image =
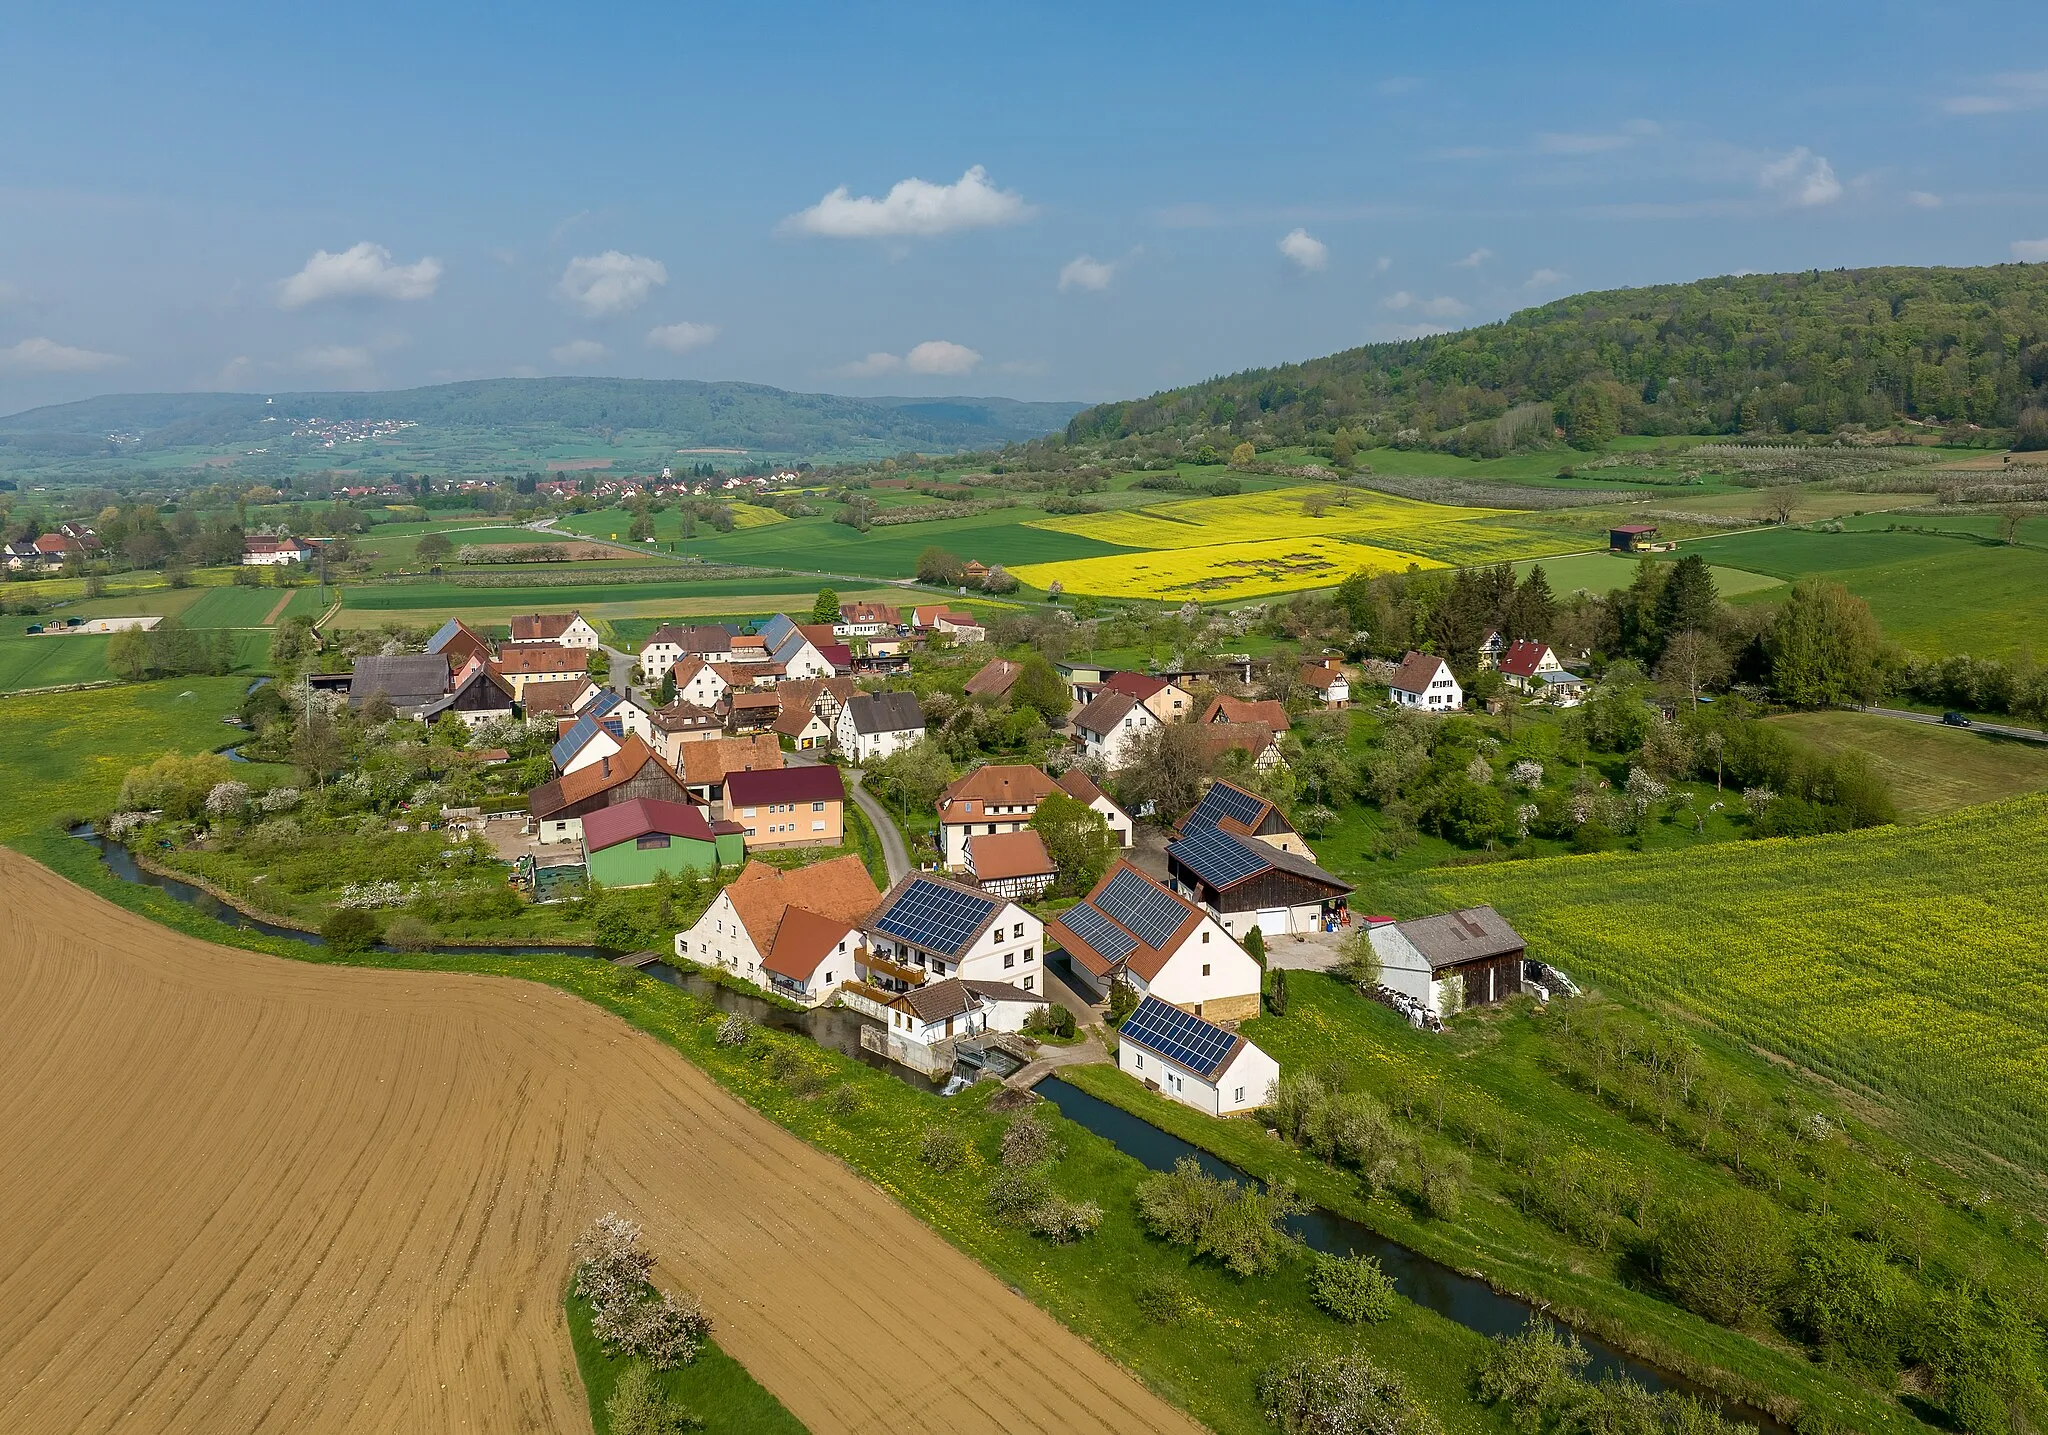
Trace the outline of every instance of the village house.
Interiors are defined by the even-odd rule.
[[[1476,653],[1479,666],[1483,669],[1495,668],[1508,646],[1507,640],[1502,633],[1495,629],[1488,629],[1479,644]]]
[[[1134,840],[1134,826],[1129,815],[1102,791],[1085,770],[1075,767],[1060,775],[1055,782],[1067,795],[1086,805],[1103,817],[1112,838],[1120,848],[1130,849]]]
[[[654,632],[640,650],[638,661],[645,683],[657,685],[672,667],[688,658],[703,663],[724,663],[734,661],[733,633],[722,625],[663,625]]]
[[[757,691],[747,690],[730,692],[724,704],[728,728],[735,733],[754,731],[770,727],[782,713],[783,700],[776,688]]]
[[[1437,656],[1410,651],[1403,658],[1390,683],[1391,698],[1396,705],[1431,712],[1456,712],[1462,708],[1464,698],[1463,691],[1447,663]]]
[[[418,718],[424,709],[439,702],[449,691],[451,675],[447,658],[430,654],[403,654],[355,658],[347,688],[349,710],[358,713],[374,698],[383,697],[400,717]]]
[[[736,867],[745,859],[745,840],[735,823],[712,823],[701,806],[651,799],[637,799],[589,813],[582,822],[586,870],[590,880],[608,888],[646,886],[663,876],[680,876],[684,871],[713,872],[724,866]]]
[[[966,839],[964,871],[981,890],[992,895],[1025,901],[1039,899],[1056,879],[1057,871],[1038,832],[1028,828],[994,835],[984,834]]]
[[[665,671],[665,677],[673,677],[675,700],[700,708],[717,709],[725,702],[733,686],[720,667],[690,656]]]
[[[871,638],[885,633],[894,633],[900,622],[898,609],[890,605],[866,601],[860,601],[841,605],[840,617],[833,630],[838,639]]]
[[[244,539],[242,564],[249,566],[280,566],[292,563],[304,563],[312,557],[312,549],[300,540],[289,536],[279,537],[251,536]]]
[[[862,993],[849,999],[848,1005],[887,1020],[890,1056],[897,1061],[934,1074],[951,1067],[949,1051],[933,1051],[944,1042],[999,1032],[1020,1032],[1032,1013],[1048,1006],[1046,997],[1011,984],[950,978],[891,995],[886,1002],[877,1002]]]
[[[1161,677],[1120,670],[1109,675],[1100,686],[1102,691],[1125,693],[1139,701],[1162,723],[1181,721],[1194,713],[1193,696],[1181,685]]]
[[[846,757],[859,764],[882,759],[925,739],[925,722],[916,694],[905,691],[855,695],[841,708],[835,732],[835,744]]]
[[[588,669],[588,651],[547,642],[508,643],[501,646],[496,664],[499,673],[512,687],[516,698],[523,698],[525,686],[533,681],[549,681],[584,675]]]
[[[806,705],[796,704],[785,704],[769,728],[779,739],[787,740],[794,751],[809,751],[830,746],[832,739],[832,729],[819,712]]]
[[[1164,724],[1143,702],[1130,694],[1104,688],[1071,719],[1071,725],[1079,740],[1085,757],[1101,762],[1106,771],[1115,772],[1126,764],[1136,743]]]
[[[565,775],[618,753],[623,748],[623,738],[601,725],[597,719],[586,714],[563,720],[567,725],[550,749],[550,759],[557,773]]]
[[[496,656],[492,644],[484,637],[459,619],[449,618],[429,640],[425,649],[426,653],[445,656],[452,669],[459,670],[473,658],[489,662]]]
[[[1517,640],[1500,657],[1498,668],[1507,686],[1517,691],[1533,694],[1539,690],[1544,675],[1562,673],[1565,669],[1549,645],[1536,640]]]
[[[1218,695],[1202,711],[1197,720],[1204,726],[1223,725],[1254,725],[1266,727],[1274,735],[1291,730],[1291,719],[1284,704],[1275,699],[1251,700]]]
[[[837,670],[834,660],[824,655],[810,637],[786,614],[776,614],[761,626],[758,632],[766,651],[766,660],[780,669],[780,678],[816,678],[833,676]],[[830,647],[833,643],[829,625],[823,625],[826,644]],[[850,652],[846,657],[846,666],[851,670]]]
[[[767,850],[808,846],[839,846],[844,840],[844,785],[839,769],[829,765],[728,772],[724,785],[723,806],[725,817],[741,825],[750,850]]]
[[[532,832],[542,844],[582,842],[582,821],[589,813],[642,797],[687,804],[691,799],[680,776],[639,737],[627,737],[618,753],[600,758],[596,763],[551,780],[529,793],[528,809]]]
[[[1240,752],[1246,755],[1256,771],[1265,772],[1285,764],[1276,733],[1262,723],[1217,723],[1202,726],[1200,744],[1205,757],[1213,764],[1232,752]]]
[[[816,712],[829,729],[835,726],[840,709],[858,690],[853,677],[836,675],[826,678],[794,679],[777,684],[775,689],[785,712],[793,706],[802,706]]]
[[[1172,889],[1209,911],[1232,937],[1243,940],[1255,925],[1267,939],[1325,929],[1344,919],[1351,886],[1318,866],[1274,806],[1239,786],[1218,781],[1179,824],[1167,847],[1168,880]]]
[[[985,630],[973,614],[941,606],[916,606],[912,611],[911,626],[915,632],[923,634],[942,633],[962,644],[985,641]]]
[[[674,766],[681,762],[678,750],[685,743],[713,740],[725,736],[723,719],[714,711],[682,701],[678,701],[652,713],[649,720],[655,735],[648,741]]]
[[[1216,917],[1149,877],[1126,859],[1119,859],[1085,900],[1053,917],[1046,929],[1047,940],[1068,955],[1077,975],[1101,1000],[1117,980],[1126,981],[1138,995],[1150,995],[1214,1021],[1238,1021],[1258,1014],[1262,971]]]
[[[1118,1030],[1118,1067],[1163,1094],[1213,1116],[1228,1115],[1266,1105],[1279,1079],[1279,1064],[1249,1040],[1155,998],[1144,998]]]
[[[1004,658],[997,658],[990,661],[968,679],[964,687],[964,695],[969,698],[981,698],[996,702],[1006,698],[1023,670],[1023,664]]]
[[[714,967],[811,1007],[828,1000],[840,985],[854,979],[861,920],[881,897],[860,857],[849,855],[789,871],[750,861],[737,878],[719,893],[696,924],[675,936],[674,953],[682,961]]]
[[[959,868],[966,864],[966,843],[969,836],[1018,832],[1027,827],[1040,802],[1056,788],[1055,781],[1038,768],[1027,764],[990,764],[978,767],[946,787],[937,802],[941,859],[948,867]]]
[[[1312,693],[1317,704],[1325,708],[1340,709],[1348,706],[1351,696],[1349,677],[1333,663],[1327,664],[1309,662],[1302,664],[1298,674],[1299,682]]]
[[[490,668],[487,657],[474,656],[469,658],[451,680],[449,693],[421,707],[418,716],[424,722],[435,722],[445,713],[453,713],[469,730],[474,731],[500,719],[510,717],[515,709],[512,688]]]
[[[898,880],[862,923],[866,943],[858,956],[863,982],[884,990],[901,991],[952,975],[972,980],[1013,982],[1028,991],[1039,992],[1043,923],[1013,902],[983,892],[974,886],[930,873],[917,872]]]
[[[1474,1006],[1498,1002],[1521,991],[1525,942],[1492,906],[1483,906],[1399,923],[1387,918],[1368,918],[1368,939],[1381,967],[1381,985],[1408,996],[1440,1019]]]
[[[1576,673],[1562,670],[1555,672],[1538,672],[1531,687],[1536,700],[1558,708],[1576,707],[1584,700],[1587,686],[1585,679]]]
[[[574,713],[600,690],[583,675],[568,678],[529,681],[517,695],[529,720]]]
[[[783,766],[783,755],[772,734],[759,733],[684,744],[679,749],[682,760],[678,771],[692,795],[705,802],[716,804],[724,802],[726,779],[734,772],[780,770]]]
[[[578,613],[564,614],[537,614],[514,616],[510,621],[510,638],[515,643],[542,642],[589,651],[600,647],[599,635],[593,626]]]

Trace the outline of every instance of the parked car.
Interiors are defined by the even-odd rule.
[[[1957,710],[1948,710],[1943,713],[1941,719],[1942,723],[1949,726],[1966,728],[1972,725],[1971,719]]]

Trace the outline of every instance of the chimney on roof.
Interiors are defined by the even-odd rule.
[[[610,757],[607,755],[601,759],[603,776],[609,777],[611,769],[610,764]]]

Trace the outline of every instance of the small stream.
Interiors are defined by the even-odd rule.
[[[1524,1300],[1508,1295],[1394,1241],[1349,1218],[1318,1206],[1287,1219],[1286,1228],[1312,1250],[1342,1256],[1364,1254],[1376,1257],[1403,1297],[1486,1337],[1518,1334],[1534,1319],[1548,1320],[1562,1333],[1575,1336],[1591,1356],[1584,1375],[1595,1382],[1611,1376],[1629,1379],[1652,1391],[1676,1391],[1694,1396],[1723,1414],[1775,1435],[1789,1435],[1787,1429],[1762,1411],[1726,1399],[1680,1375],[1652,1367],[1584,1333],[1573,1331]],[[1192,1157],[1210,1176],[1255,1186],[1261,1183],[1221,1159],[1124,1110],[1053,1077],[1040,1081],[1034,1089],[1068,1117],[1154,1171],[1169,1172],[1180,1160]]]

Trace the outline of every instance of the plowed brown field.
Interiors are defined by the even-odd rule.
[[[614,1207],[644,1222],[664,1280],[698,1291],[717,1321],[717,1339],[814,1431],[1193,1431],[1200,1428],[850,1171],[742,1106],[675,1052],[591,1006],[545,987],[489,978],[319,967],[213,946],[156,927],[0,849],[0,1431],[23,1432],[587,1431],[589,1425],[559,1303],[572,1237],[592,1215]]]

